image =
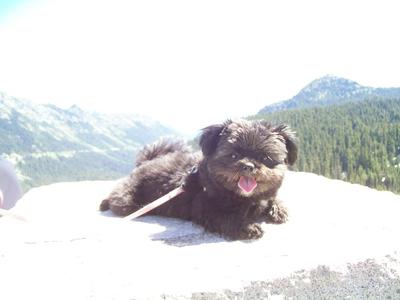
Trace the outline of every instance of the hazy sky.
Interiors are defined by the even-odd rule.
[[[135,113],[149,116],[187,133],[223,119],[253,114],[269,103],[289,99],[313,79],[329,74],[345,77],[370,86],[400,86],[400,1],[343,1],[301,0],[287,1],[221,1],[161,0],[125,1],[55,0],[0,1],[0,90],[10,95],[44,103],[53,103],[64,108],[74,104],[84,108],[98,111]]]

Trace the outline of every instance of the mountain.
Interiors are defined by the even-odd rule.
[[[400,96],[399,98],[377,99],[371,99],[360,102],[349,102],[342,104],[334,104],[327,106],[287,110],[270,113],[261,113],[250,118],[255,119],[264,119],[274,122],[281,122],[289,124],[297,133],[299,140],[299,156],[296,166],[297,170],[319,174],[331,178],[344,180],[379,189],[400,193]]]
[[[96,179],[113,179],[128,174],[133,166],[134,152],[145,143],[151,142],[161,136],[175,134],[172,130],[159,123],[143,117],[126,115],[111,115],[85,111],[76,106],[72,106],[68,109],[62,109],[53,105],[39,105],[26,100],[22,100],[0,93],[0,153],[2,157],[10,160],[15,163],[25,190],[31,187],[61,181]]]
[[[334,76],[329,75],[313,81],[304,88],[296,95],[291,99],[269,105],[260,110],[260,114],[299,108],[313,107],[344,103],[352,101],[360,101],[373,98],[377,99],[394,98],[400,98],[400,88],[382,88],[364,87],[354,81]]]

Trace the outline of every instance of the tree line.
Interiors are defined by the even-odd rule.
[[[296,170],[316,173],[330,178],[344,180],[382,190],[389,190],[400,194],[400,99],[368,99],[363,101],[325,107],[308,108],[284,111],[268,114],[259,114],[249,119],[264,119],[277,123],[283,122],[289,124],[297,133],[299,140],[299,158],[295,166]]]

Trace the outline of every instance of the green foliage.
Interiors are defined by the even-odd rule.
[[[133,161],[134,153],[130,150],[115,150],[117,151],[99,152],[78,152],[73,155],[68,157],[60,155],[42,156],[38,157],[32,156],[25,156],[23,163],[17,164],[17,168],[28,178],[21,182],[24,190],[26,191],[33,187],[59,182],[70,181],[93,180],[110,180],[120,178],[129,174],[133,167],[134,159]]]
[[[278,112],[270,114],[260,114],[250,118],[255,119],[266,119],[273,122],[283,122],[288,124],[296,131],[299,138],[299,158],[295,168],[300,171],[311,172],[323,175],[330,178],[341,179],[379,189],[400,193],[400,99],[372,99],[363,101],[325,107],[308,108]]]

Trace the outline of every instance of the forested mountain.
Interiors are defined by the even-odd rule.
[[[41,105],[7,96],[0,92],[0,156],[14,162],[17,168],[25,190],[31,187],[61,181],[105,179],[114,179],[128,174],[133,166],[135,152],[142,144],[150,142],[163,135],[174,134],[172,130],[156,122],[136,116],[122,115],[110,115],[84,111],[75,106],[68,109],[62,109],[52,105]]]
[[[367,99],[379,99],[400,98],[400,88],[375,88],[362,86],[355,82],[350,80],[329,75],[313,81],[304,88],[296,95],[292,98],[288,100],[272,104],[265,107],[259,112],[260,114],[299,108],[314,107],[325,106],[335,104],[340,104],[348,102],[361,101]]]
[[[312,172],[332,178],[345,180],[379,189],[386,189],[400,194],[400,98],[386,99],[379,98],[322,107],[295,109],[267,114],[261,113],[250,118],[257,119],[265,119],[275,122],[284,122],[290,125],[296,131],[299,138],[299,158],[295,168],[301,171]]]

